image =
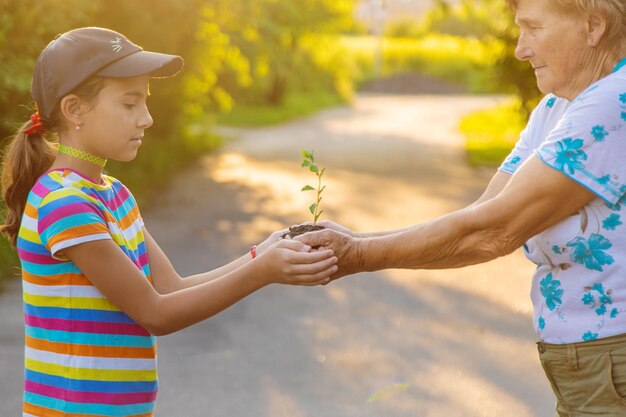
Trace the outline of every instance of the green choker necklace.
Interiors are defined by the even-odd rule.
[[[92,163],[100,167],[100,168],[104,168],[108,160],[94,155],[88,152],[76,149],[67,145],[59,144],[58,148],[58,152],[79,159]]]

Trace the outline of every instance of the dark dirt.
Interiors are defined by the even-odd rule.
[[[326,227],[318,225],[299,225],[297,226],[293,226],[289,228],[289,232],[282,235],[282,238],[292,238],[305,233],[313,231],[322,230]]]

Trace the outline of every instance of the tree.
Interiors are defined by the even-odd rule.
[[[438,6],[426,17],[429,30],[468,37],[474,37],[490,45],[497,45],[504,52],[498,56],[495,64],[496,84],[499,90],[514,93],[520,98],[522,112],[528,116],[541,97],[541,93],[538,89],[532,68],[528,63],[519,61],[515,56],[515,51],[517,44],[518,30],[514,22],[514,15],[504,0],[463,0],[456,6],[452,6],[445,0],[437,0]]]
[[[244,0],[209,0],[203,8],[196,55],[217,75],[196,74],[195,87],[207,92],[212,91],[208,101],[221,108],[231,107],[234,96],[248,103],[279,105],[290,91],[300,91],[322,86],[327,89],[335,88],[334,83],[342,69],[331,65],[323,65],[317,54],[330,51],[320,51],[320,47],[333,48],[321,42],[324,37],[349,29],[354,23],[352,19],[354,0],[303,0],[296,2],[289,0],[259,0],[252,2]],[[224,54],[218,54],[210,49],[217,44]],[[312,37],[319,37],[320,43],[311,42]]]

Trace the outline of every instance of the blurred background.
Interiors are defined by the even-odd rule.
[[[410,93],[432,85],[433,78],[452,92],[508,94],[511,100],[495,109],[471,114],[463,120],[461,128],[467,138],[468,160],[473,164],[497,164],[511,147],[538,96],[530,66],[518,63],[513,54],[516,36],[511,14],[502,0],[141,0],[0,0],[0,149],[17,127],[31,115],[30,84],[33,65],[39,53],[55,35],[76,27],[93,25],[107,27],[121,32],[146,49],[182,55],[186,63],[184,72],[174,79],[159,81],[159,93],[151,98],[150,106],[156,122],[150,133],[156,140],[146,143],[137,162],[120,171],[116,163],[108,166],[109,172],[125,181],[141,200],[148,199],[147,178],[162,178],[173,169],[183,166],[199,154],[219,146],[221,141],[212,128],[216,125],[257,126],[278,123],[328,107],[351,102],[357,90],[383,90]],[[0,237],[0,276],[9,275],[17,263],[4,238]]]
[[[517,31],[504,0],[0,0],[0,152],[18,126],[32,114],[30,87],[33,66],[39,53],[56,34],[81,26],[102,26],[121,32],[146,49],[184,56],[186,68],[175,78],[153,81],[149,106],[155,120],[136,160],[129,164],[108,163],[107,172],[125,182],[138,200],[151,231],[183,277],[216,267],[244,253],[271,232],[308,218],[309,196],[299,189],[312,179],[297,160],[302,149],[314,150],[321,166],[328,167],[323,216],[360,231],[402,228],[463,207],[479,196],[498,165],[510,151],[540,95],[531,67],[514,59]],[[550,415],[554,400],[536,357],[529,291],[533,266],[520,251],[490,263],[452,270],[391,270],[355,275],[318,289],[271,286],[246,299],[216,317],[159,340],[160,415],[365,417],[369,416],[478,417]],[[22,296],[17,257],[2,235],[0,249],[0,415],[17,415],[20,406],[23,354]],[[0,218],[5,208],[0,198]]]

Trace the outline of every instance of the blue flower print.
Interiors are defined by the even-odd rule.
[[[586,305],[594,309],[595,313],[599,316],[604,316],[607,312],[607,305],[611,305],[613,301],[611,295],[613,291],[610,289],[606,290],[602,284],[597,283],[590,287],[585,287],[585,292],[581,300]],[[611,318],[614,318],[618,312],[614,308],[611,312]],[[598,292],[597,298],[593,296],[592,292]]]
[[[539,330],[544,330],[545,328],[545,320],[541,315],[538,320],[538,326]]]
[[[598,333],[594,333],[590,331],[585,332],[582,337],[583,341],[589,341],[597,339],[598,335]]]
[[[593,304],[595,300],[594,299],[593,295],[589,292],[586,292],[583,296],[582,300],[584,304],[589,305],[589,304]]]
[[[621,115],[622,119],[625,120],[626,120],[626,112],[622,112]]]
[[[587,160],[587,154],[581,149],[584,143],[582,139],[577,139],[567,138],[556,143],[557,149],[557,156],[555,163],[557,169],[565,172],[565,168],[571,175],[577,170],[581,170],[584,168],[583,164],[578,159]]]
[[[553,245],[551,249],[552,249],[552,251],[556,254],[562,254],[561,248],[557,245]]]
[[[617,308],[613,308],[610,314],[610,318],[615,318],[619,314],[619,310]]]
[[[562,296],[564,291],[560,288],[561,282],[553,279],[552,273],[550,273],[540,281],[540,286],[541,294],[545,297],[547,306],[551,311],[555,310],[558,306],[562,304]]]
[[[591,134],[597,142],[602,142],[608,134],[604,126],[600,125],[597,125],[592,128]]]
[[[607,207],[614,211],[621,211],[622,205],[622,204],[626,203],[626,184],[622,184],[619,189],[619,192],[621,196],[617,203],[614,204],[606,203]]]
[[[610,175],[606,175],[597,179],[597,182],[602,185],[605,185],[609,183],[610,181]]]
[[[616,214],[617,213],[612,213],[611,215],[604,220],[603,219],[602,225],[603,229],[608,230],[615,230],[618,226],[622,225],[621,219],[620,215]]]
[[[521,157],[519,156],[514,156],[509,160],[505,161],[504,166],[504,168],[510,171],[515,171],[516,169],[516,165],[521,161]]]
[[[570,257],[573,262],[585,265],[589,269],[603,272],[602,265],[613,265],[614,259],[604,251],[612,247],[612,243],[602,235],[593,233],[588,240],[581,237],[577,237],[566,244],[574,249],[570,252]]]
[[[626,93],[624,93],[620,95],[620,101],[625,104],[626,104]]]
[[[546,103],[546,107],[552,108],[554,105],[556,101],[556,99],[555,97],[551,97]]]

